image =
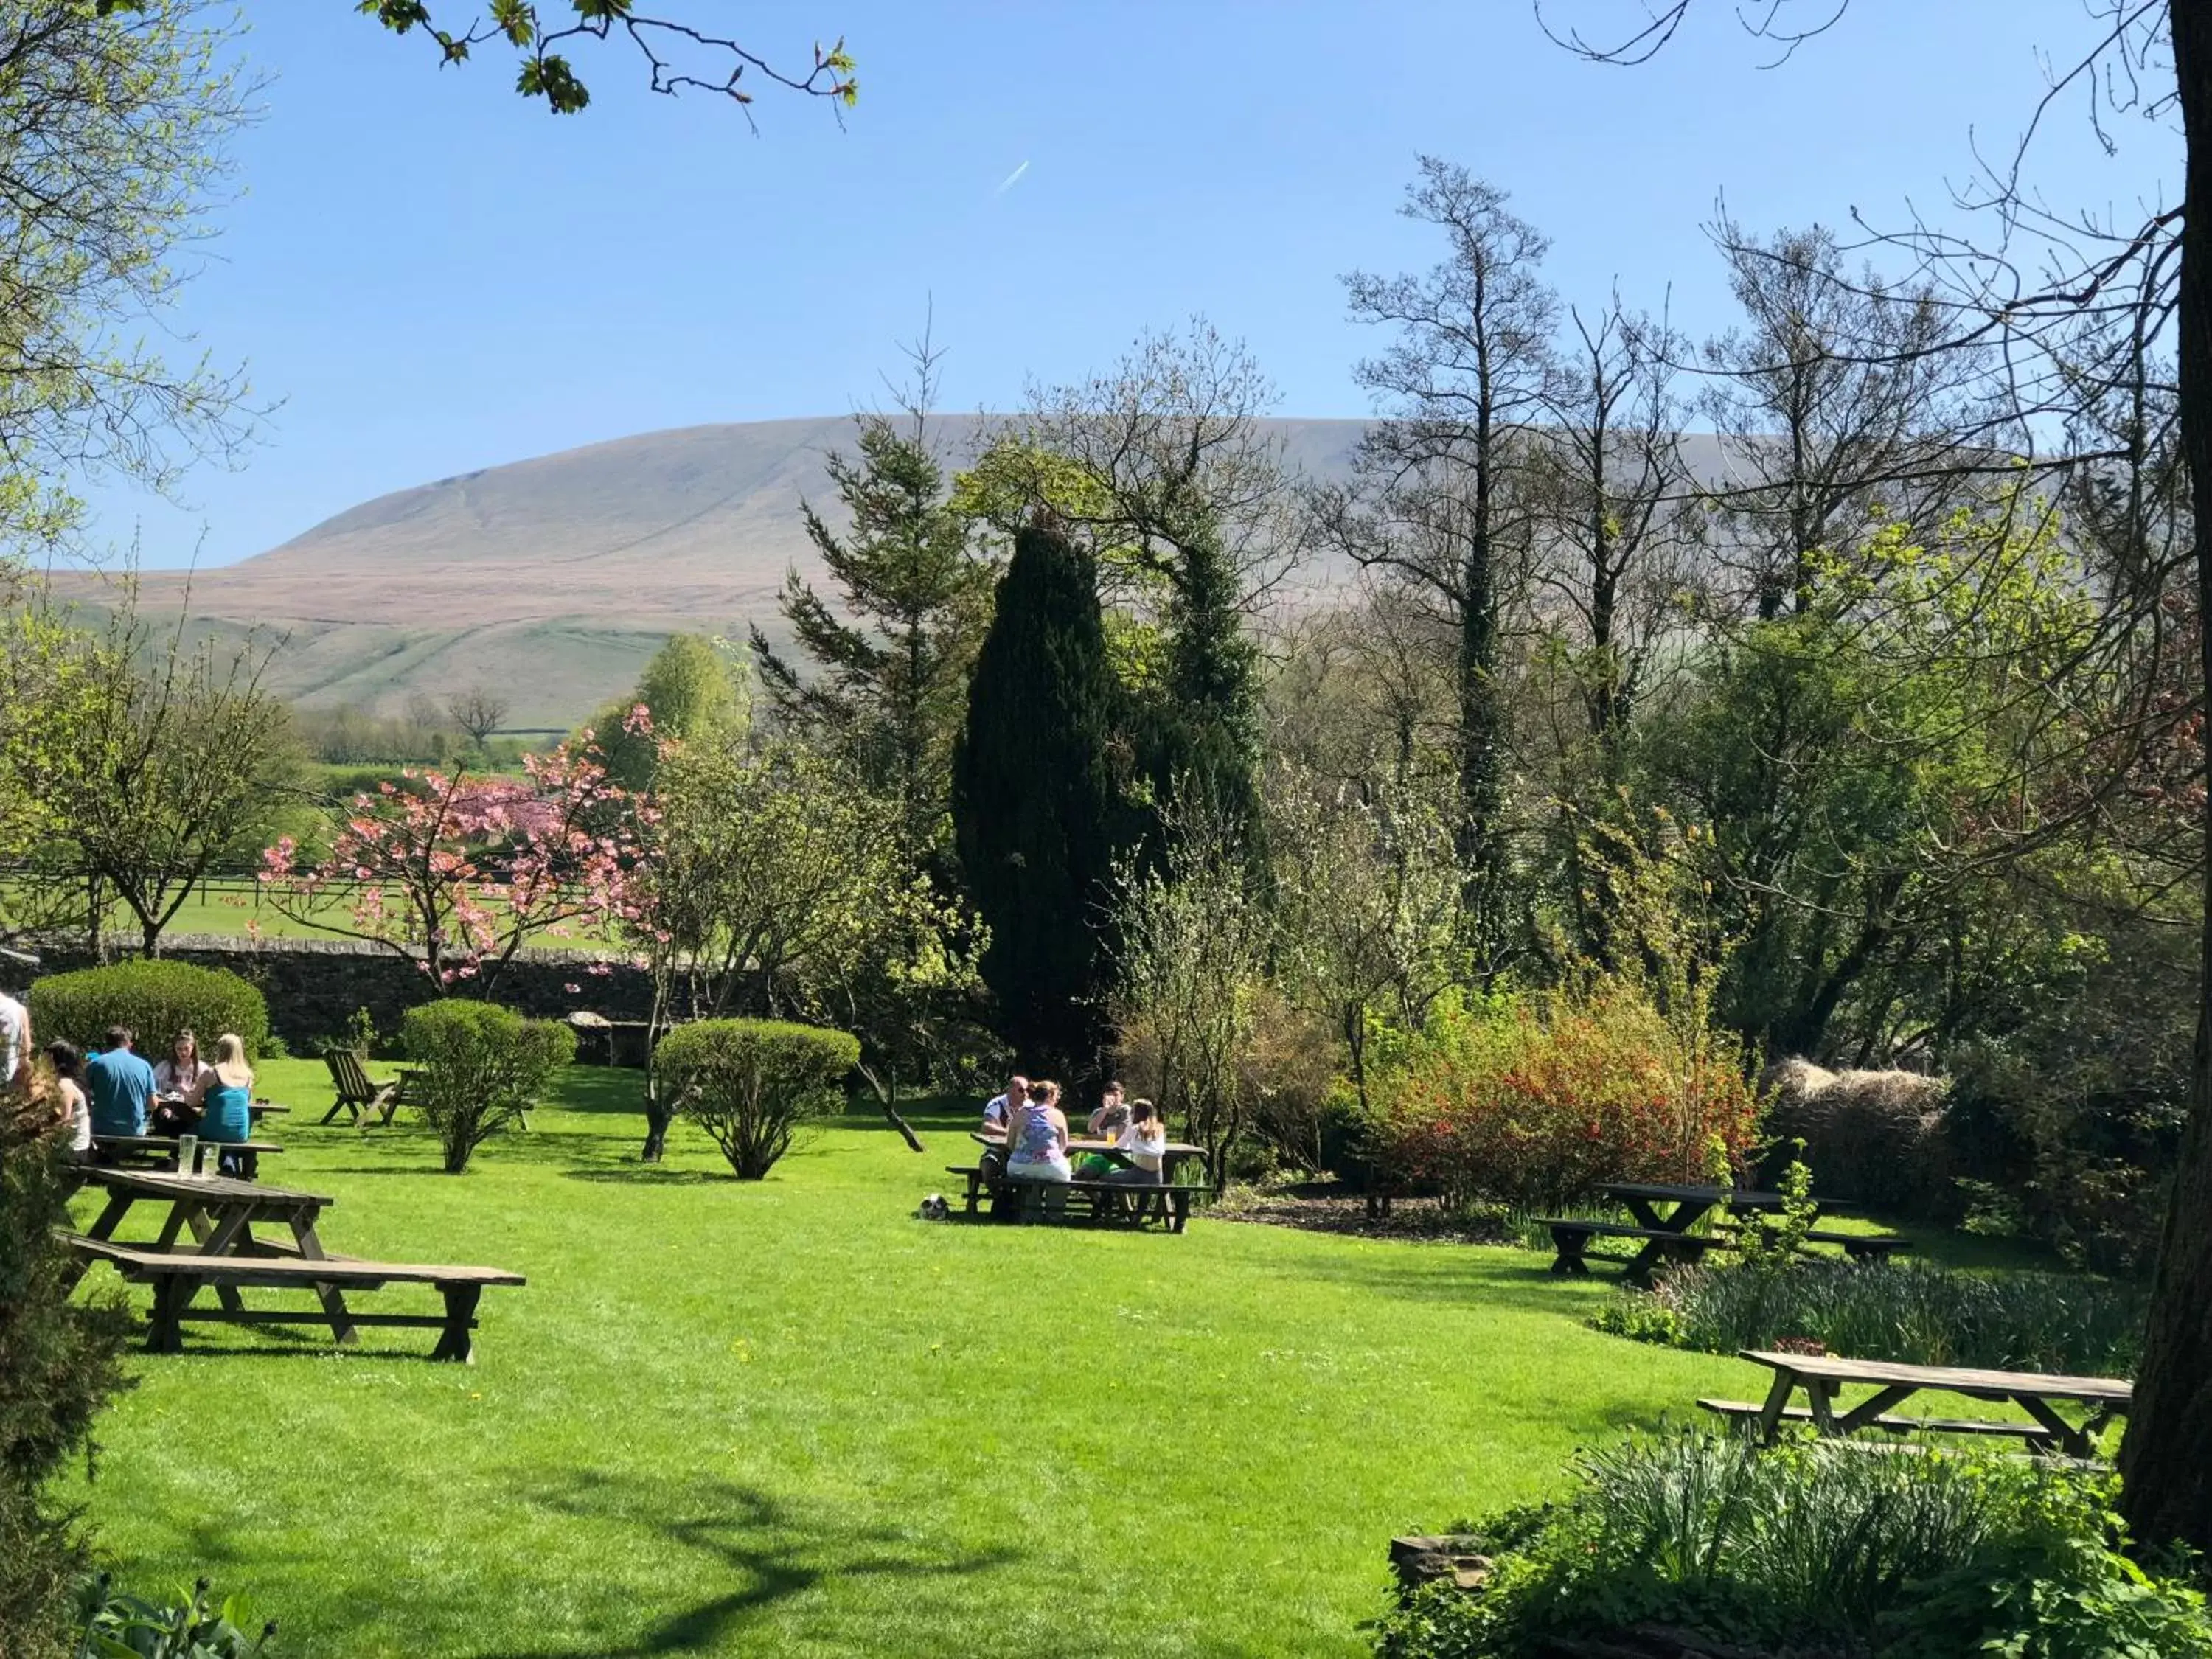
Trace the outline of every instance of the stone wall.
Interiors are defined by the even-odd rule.
[[[355,940],[264,939],[185,934],[164,937],[164,957],[231,971],[258,985],[269,1002],[272,1030],[295,1053],[311,1053],[315,1041],[340,1032],[358,1008],[368,1007],[379,1031],[395,1033],[404,1009],[434,999],[420,970],[391,952]],[[649,974],[627,963],[585,952],[526,948],[503,969],[489,999],[534,1017],[558,1018],[583,1009],[615,1022],[645,1021],[651,1012],[652,988]],[[43,949],[42,973],[60,972],[94,965],[95,958],[83,950]]]

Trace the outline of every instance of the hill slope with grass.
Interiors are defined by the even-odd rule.
[[[271,672],[276,690],[302,704],[394,710],[416,691],[440,696],[481,683],[502,692],[515,727],[568,726],[628,686],[669,632],[738,633],[754,620],[776,634],[775,596],[788,568],[818,577],[821,565],[802,529],[801,501],[834,508],[825,457],[854,443],[853,421],[832,416],[696,427],[641,434],[441,479],[355,506],[256,557],[193,574],[147,571],[140,580],[141,605],[149,615],[173,616],[188,604],[197,627],[230,636],[257,629],[281,643]],[[1285,420],[1270,422],[1292,465],[1317,478],[1343,477],[1362,422]],[[971,416],[938,422],[937,441],[950,467],[966,464],[994,417]],[[100,586],[80,580],[72,591],[96,599]]]

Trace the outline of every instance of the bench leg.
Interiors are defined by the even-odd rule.
[[[203,1212],[196,1208],[185,1212],[186,1222],[203,1254],[221,1255],[228,1253],[231,1243],[229,1239],[218,1240],[211,1250],[208,1243],[216,1231]],[[237,1313],[244,1310],[243,1300],[237,1288],[228,1284],[217,1284],[216,1290],[219,1304],[228,1312]],[[236,1231],[246,1233],[248,1249],[251,1245],[250,1229],[241,1225]]]
[[[1587,1275],[1589,1270],[1584,1254],[1591,1235],[1583,1229],[1555,1226],[1552,1231],[1557,1254],[1550,1271],[1557,1276]]]
[[[441,1285],[446,1310],[446,1322],[431,1358],[468,1364],[473,1363],[472,1331],[482,1286],[475,1284]]]
[[[197,1288],[197,1283],[179,1274],[164,1273],[155,1279],[154,1304],[149,1317],[148,1352],[158,1353],[176,1353],[183,1351],[182,1316]]]

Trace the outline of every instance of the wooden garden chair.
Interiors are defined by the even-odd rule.
[[[398,1105],[399,1085],[397,1082],[377,1084],[368,1076],[362,1054],[355,1050],[336,1049],[326,1052],[325,1057],[336,1091],[335,1103],[319,1121],[327,1125],[342,1111],[349,1112],[349,1123],[366,1127],[371,1116],[389,1126]]]

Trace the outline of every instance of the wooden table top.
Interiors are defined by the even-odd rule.
[[[2124,1406],[2131,1402],[2132,1383],[2121,1379],[1923,1365],[1846,1358],[1739,1350],[1740,1358],[1802,1377],[1882,1386],[1900,1386],[1942,1390],[1977,1398],[2010,1399],[2025,1395],[2042,1398]]]
[[[80,1169],[88,1183],[143,1196],[198,1200],[219,1204],[252,1201],[276,1206],[325,1206],[335,1201],[325,1196],[219,1176],[188,1176],[164,1170],[125,1169],[91,1164]]]
[[[1609,1182],[1601,1184],[1597,1190],[1608,1196],[1640,1199],[1648,1201],[1701,1202],[1710,1205],[1729,1204],[1735,1206],[1759,1208],[1780,1207],[1784,1201],[1782,1194],[1745,1188],[1726,1188],[1716,1186],[1699,1186]]]
[[[95,1134],[93,1138],[94,1147],[125,1150],[177,1152],[179,1137],[154,1135],[128,1136]],[[284,1148],[278,1144],[251,1139],[239,1142],[220,1141],[206,1137],[196,1137],[202,1149],[249,1151],[258,1152],[281,1152]]]

